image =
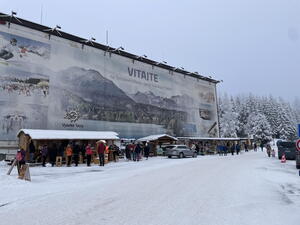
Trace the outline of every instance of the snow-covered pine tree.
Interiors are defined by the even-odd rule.
[[[283,100],[284,99],[279,99],[279,115],[280,123],[278,128],[279,132],[279,136],[281,139],[288,140],[295,140],[296,138],[296,126],[294,120],[293,122],[293,118],[290,105]]]
[[[269,142],[272,138],[271,127],[265,115],[258,113],[254,112],[256,113],[251,113],[248,118],[247,128],[248,134],[249,136],[253,136],[257,140],[263,141],[264,143]]]
[[[275,98],[272,98],[274,97],[270,95],[268,98],[263,98],[262,108],[261,113],[263,113],[266,117],[271,127],[272,134],[273,138],[279,138],[279,126],[280,122],[279,113],[279,105]]]
[[[296,97],[293,103],[293,110],[295,114],[296,123],[299,124],[300,124],[300,98],[298,97]]]
[[[226,94],[225,94],[221,101],[220,108],[220,113],[221,111],[220,118],[220,131],[221,137],[237,137],[237,132],[236,134],[237,126],[237,113],[233,111],[233,103]]]
[[[249,109],[247,106],[246,101],[246,97],[244,96],[238,96],[236,99],[235,103],[236,107],[236,112],[238,116],[237,119],[238,120],[237,124],[238,128],[237,129],[237,133],[238,137],[245,137],[247,136],[246,131],[246,127],[249,114]]]

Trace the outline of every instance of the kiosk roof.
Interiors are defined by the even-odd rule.
[[[18,138],[22,132],[23,133],[30,136],[32,140],[98,140],[102,139],[107,140],[118,140],[119,138],[117,133],[116,132],[106,131],[84,131],[62,130],[52,130],[32,129],[21,129],[18,133]]]

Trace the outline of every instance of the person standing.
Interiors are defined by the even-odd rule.
[[[46,165],[46,161],[48,154],[48,146],[45,144],[42,148],[41,152],[42,160],[42,166],[45,167],[46,166],[45,163]]]
[[[33,141],[31,139],[29,146],[30,160],[30,162],[34,162],[34,157],[36,149],[35,148]]]
[[[264,146],[263,142],[261,142],[260,146],[262,153],[263,151]]]
[[[230,148],[232,156],[233,154],[234,156],[235,148],[236,148],[235,143],[233,143]]]
[[[22,148],[18,150],[16,155],[16,159],[19,166],[19,168],[23,165],[24,165],[26,161],[25,162],[26,151]]]
[[[227,145],[225,145],[223,146],[224,152],[224,156],[227,156],[228,149]]]
[[[25,159],[26,153],[24,149],[22,148],[18,150],[15,159],[16,157],[17,162],[17,166],[18,174],[20,175],[22,167],[23,167],[23,164],[24,166],[26,162]]]
[[[135,161],[136,161],[136,155],[135,148],[135,144],[133,143],[130,144],[130,149],[132,157],[132,160]]]
[[[52,167],[53,167],[56,161],[57,152],[57,148],[56,143],[54,143],[50,146],[49,151],[49,156]]]
[[[239,155],[240,151],[240,147],[239,143],[237,143],[236,148],[236,154]]]
[[[200,151],[199,143],[196,143],[195,145],[195,149],[197,153],[198,156]]]
[[[85,163],[86,155],[86,148],[87,144],[86,146],[83,142],[81,146],[80,145],[80,150],[82,159],[82,163]]]
[[[97,150],[99,157],[99,166],[104,166],[105,162],[104,161],[104,155],[106,148],[105,141],[102,141],[102,140],[98,142],[98,145]]]
[[[69,168],[71,166],[71,162],[72,158],[73,150],[70,144],[68,144],[66,150],[67,165]]]
[[[134,151],[136,156],[136,161],[139,161],[140,159],[140,154],[142,150],[142,148],[139,142],[135,147]]]
[[[56,164],[56,166],[62,166],[62,159],[64,151],[64,147],[63,143],[60,143],[58,148],[57,149]]]
[[[127,161],[131,160],[131,155],[130,144],[127,144],[125,147],[125,154]]]
[[[85,152],[87,163],[88,168],[90,165],[91,167],[90,163],[91,165],[91,160],[93,152],[91,148],[90,144],[88,144],[85,149]]]
[[[113,153],[112,151],[113,155],[114,162],[117,162],[119,159],[119,148],[116,144],[112,144]]]
[[[270,144],[267,144],[267,151],[268,157],[271,157],[272,148],[271,148]]]
[[[258,144],[254,143],[254,151],[257,152],[257,145]]]
[[[79,157],[80,147],[78,143],[76,142],[73,148],[73,156],[75,165],[77,168],[79,161]]]
[[[218,144],[217,146],[217,150],[220,157],[221,156],[223,155],[223,149],[221,144]]]
[[[248,152],[248,144],[246,143],[244,143],[244,146],[245,152]]]
[[[144,156],[146,159],[147,160],[148,160],[150,149],[149,144],[147,141],[144,147]]]

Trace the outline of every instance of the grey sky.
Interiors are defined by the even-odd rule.
[[[293,100],[294,96],[299,96],[300,76],[300,0],[168,0],[87,0],[83,1],[59,0],[44,1],[38,0],[1,0],[1,12],[8,13],[12,10],[16,10],[19,17],[39,23],[41,19],[41,6],[43,6],[43,24],[49,26],[61,25],[62,30],[84,38],[95,37],[98,42],[105,44],[106,29],[109,31],[109,44],[114,47],[123,46],[126,51],[137,54],[146,54],[149,58],[159,61],[166,61],[173,66],[181,66],[190,71],[197,71],[201,74],[225,81],[218,86],[220,90],[233,94],[250,92],[260,95],[266,95],[271,94]]]

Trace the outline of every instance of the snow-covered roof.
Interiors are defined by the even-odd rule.
[[[22,132],[31,137],[31,139],[36,140],[98,140],[102,139],[107,140],[118,140],[119,138],[117,133],[116,132],[106,131],[84,131],[62,130],[52,130],[32,129],[21,129],[18,133],[18,137]]]
[[[178,137],[178,139],[182,139],[197,140],[209,140],[224,141],[239,141],[243,139],[239,138],[218,138],[202,137]]]
[[[152,135],[138,139],[138,141],[153,141],[163,138],[168,138],[174,141],[177,141],[178,139],[172,136],[165,134],[160,134],[156,135]]]

